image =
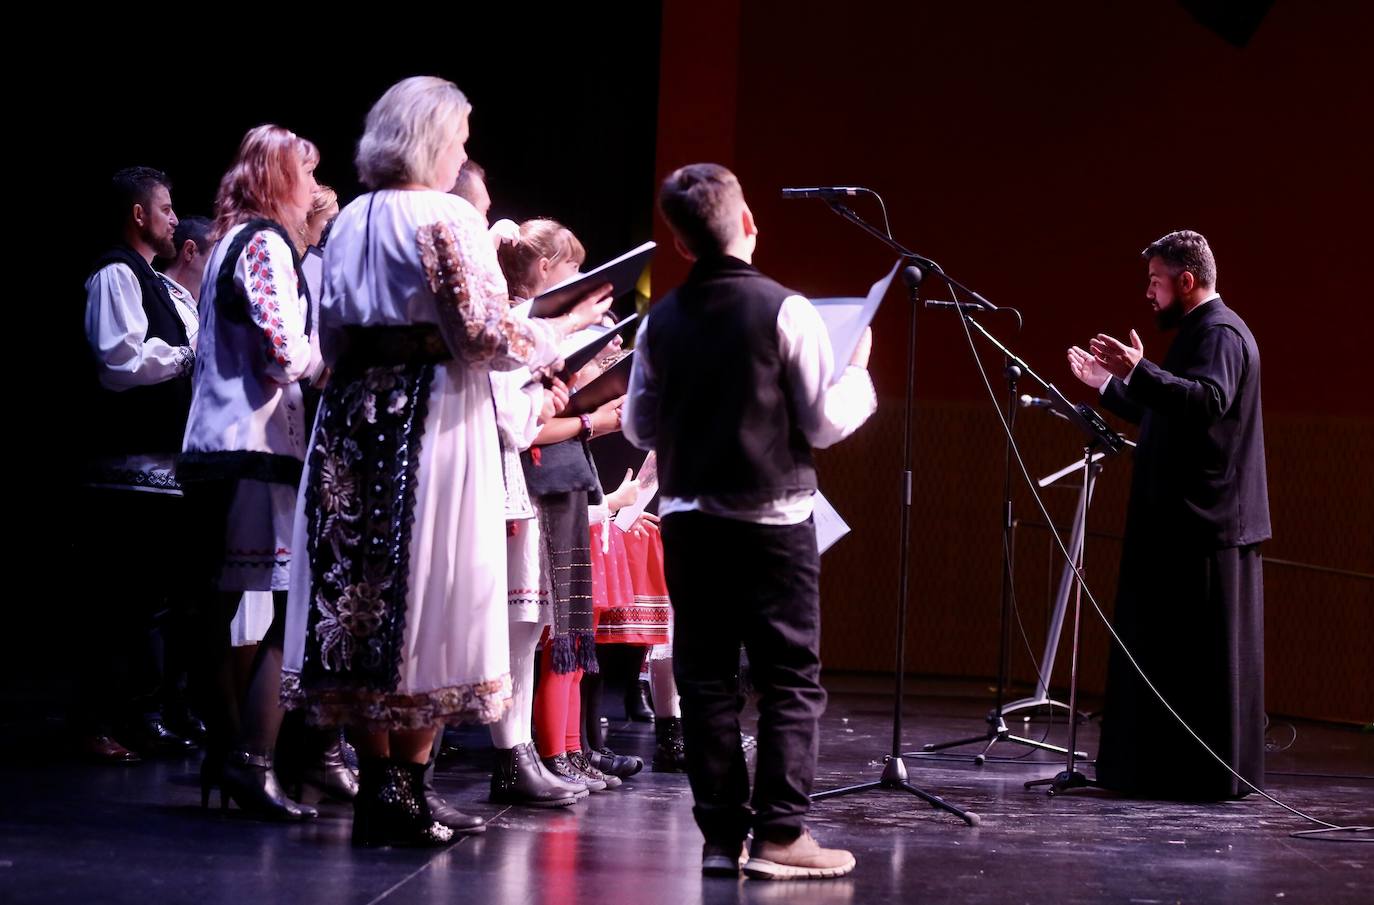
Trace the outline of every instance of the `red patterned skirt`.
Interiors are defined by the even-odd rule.
[[[650,531],[641,536],[630,534],[610,523],[605,529],[601,522],[594,522],[590,527],[592,555],[593,596],[598,616],[596,642],[642,645],[664,644],[668,642],[671,611],[664,574],[662,541],[658,531]],[[609,537],[602,535],[608,529]]]

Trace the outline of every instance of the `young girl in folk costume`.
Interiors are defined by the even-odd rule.
[[[512,541],[509,582],[512,622],[548,626],[548,638],[539,657],[540,682],[534,697],[534,719],[538,752],[548,771],[582,790],[599,791],[620,785],[620,778],[603,774],[588,762],[581,740],[581,675],[597,672],[588,517],[588,504],[601,501],[600,483],[585,443],[590,437],[619,430],[619,398],[584,416],[553,418],[541,427],[532,447],[522,455],[524,476],[537,518],[521,523]],[[577,273],[586,253],[572,232],[553,220],[537,219],[522,223],[516,241],[502,244],[497,253],[513,295],[529,298]],[[594,363],[575,376],[570,386],[574,390],[600,372]],[[523,636],[527,640],[540,634],[535,630]]]
[[[512,682],[512,706],[490,728],[496,756],[489,798],[494,802],[547,808],[568,806],[589,794],[584,784],[566,782],[547,770],[533,744],[532,724],[537,646],[542,632],[549,623],[549,594],[527,593],[522,589],[538,585],[539,532],[535,509],[525,482],[521,454],[533,444],[541,431],[567,404],[568,388],[561,380],[549,377],[547,388],[525,368],[514,371],[492,373],[491,380],[502,458],[507,529],[508,579],[507,610]],[[531,575],[529,563],[535,564]]]
[[[589,512],[593,577],[593,593],[597,615],[597,644],[633,645],[640,661],[646,649],[667,644],[671,612],[662,570],[661,540],[657,538],[656,516],[642,513],[624,531],[617,523],[617,513],[636,502],[642,487],[655,484],[653,457],[651,453],[639,476],[628,470],[624,481],[614,493],[606,493],[604,503],[592,506]],[[644,767],[641,758],[617,754],[608,747],[600,712],[601,682],[599,675],[583,678],[582,697],[583,738],[589,761],[603,772],[626,778],[637,773]],[[599,362],[603,371],[627,353],[617,350]]]
[[[252,663],[240,726],[238,701],[226,693],[211,717],[212,738],[201,775],[203,804],[213,784],[247,811],[275,819],[298,820],[316,813],[286,797],[273,770],[273,754],[282,717],[278,694],[296,491],[307,446],[301,384],[318,374],[319,360],[312,347],[309,303],[300,264],[299,232],[310,212],[318,153],[311,143],[282,128],[268,125],[249,130],[219,188],[213,237],[217,240],[207,263],[201,297],[202,333],[179,472],[188,484],[187,495],[210,541],[203,573],[214,578],[220,598],[211,615],[204,666],[226,676],[230,620],[244,591],[272,592],[275,614]],[[334,744],[317,773],[327,792],[350,799],[357,788]]]
[[[615,510],[633,503],[641,488],[656,484],[656,456],[650,452],[637,475],[608,497],[604,514],[593,509],[591,528],[595,593],[599,604],[605,591],[606,608],[599,611],[597,642],[648,646],[647,652],[657,744],[653,759],[654,770],[662,772],[683,771],[685,764],[679,700],[672,672],[672,616],[664,570],[663,546],[656,516],[643,512],[626,531],[616,525]],[[605,747],[599,720],[584,719],[585,732],[600,757],[592,761],[601,769],[638,769]]]
[[[489,371],[527,366],[539,374],[557,366],[559,341],[605,312],[604,288],[588,294],[564,317],[536,322],[513,314],[485,223],[469,204],[449,194],[464,158],[470,105],[456,86],[439,78],[413,77],[395,84],[371,109],[357,155],[359,177],[372,191],[349,204],[337,217],[325,253],[321,326],[324,357],[334,371],[323,398],[300,496],[296,546],[304,551],[293,567],[282,696],[319,724],[354,726],[362,768],[352,830],[355,845],[445,844],[455,830],[480,830],[481,818],[435,820],[422,781],[436,730],[443,722],[498,720],[508,705],[510,689],[501,462]]]

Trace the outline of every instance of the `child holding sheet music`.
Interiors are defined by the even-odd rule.
[[[531,448],[522,454],[523,471],[536,518],[521,524],[508,549],[510,621],[549,627],[548,636],[539,659],[540,682],[533,699],[537,749],[547,770],[582,793],[616,787],[621,779],[601,773],[586,759],[581,740],[581,676],[598,670],[595,649],[595,613],[593,605],[588,503],[602,501],[600,483],[586,446],[590,437],[619,430],[621,398],[616,398],[584,415],[552,418],[542,426]],[[577,273],[585,257],[585,249],[569,229],[548,218],[523,222],[517,240],[498,247],[498,256],[512,296],[529,298]],[[588,384],[601,370],[594,361],[568,380],[573,391]],[[493,797],[517,797],[498,788],[500,777],[493,777]]]

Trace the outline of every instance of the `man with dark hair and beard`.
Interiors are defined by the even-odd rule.
[[[85,327],[90,366],[82,430],[86,460],[83,478],[83,574],[86,578],[77,638],[84,648],[75,660],[87,674],[79,677],[73,716],[83,753],[104,762],[133,762],[139,758],[115,740],[115,734],[142,754],[183,752],[196,746],[164,723],[163,630],[171,597],[184,590],[179,572],[184,563],[182,494],[174,471],[191,399],[192,343],[197,321],[193,299],[171,295],[167,282],[152,267],[154,256],[176,257],[174,234],[178,225],[166,175],[149,167],[119,170],[111,180],[105,210],[115,244],[99,258],[86,284]]]
[[[1140,425],[1114,620],[1115,630],[1161,695],[1230,769],[1210,757],[1159,701],[1117,644],[1112,647],[1096,777],[1104,786],[1144,797],[1186,800],[1241,798],[1264,782],[1263,617],[1260,542],[1270,538],[1257,344],[1245,323],[1216,293],[1216,264],[1205,237],[1185,229],[1165,236],[1145,248],[1149,299],[1161,329],[1178,331],[1161,365],[1146,359],[1141,338],[1132,329],[1129,345],[1101,333],[1085,349],[1069,348],[1069,366],[1081,381],[1101,391],[1103,404],[1115,414]]]

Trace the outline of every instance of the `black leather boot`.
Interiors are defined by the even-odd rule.
[[[589,794],[585,785],[568,783],[546,770],[534,749],[533,744],[527,742],[510,749],[496,751],[496,763],[491,782],[490,800],[496,803],[513,804],[548,808],[569,806]]]
[[[239,749],[228,753],[221,769],[220,781],[221,795],[221,808],[227,808],[230,798],[244,810],[260,818],[287,821],[298,821],[319,816],[314,808],[292,801],[283,790],[273,769],[273,762],[270,754]],[[202,794],[204,799],[206,791],[203,778]]]
[[[686,768],[685,749],[680,718],[660,718],[656,723],[657,746],[652,761],[654,770],[658,772],[685,772]]]
[[[438,846],[450,844],[455,832],[435,820],[424,794],[423,779],[425,765],[387,759],[366,758],[361,764],[359,793],[354,801],[353,845],[361,847],[408,846]]]
[[[649,723],[655,720],[654,712],[651,703],[651,695],[649,683],[636,677],[627,682],[625,694],[625,706],[626,716],[630,721]]]

